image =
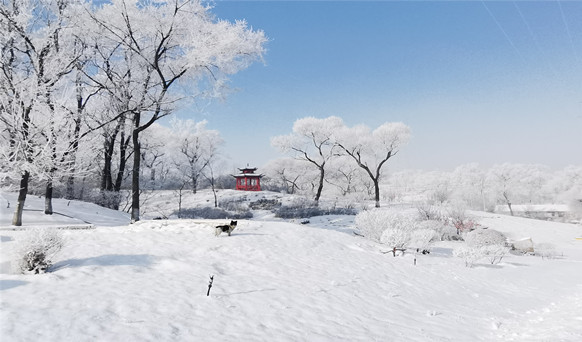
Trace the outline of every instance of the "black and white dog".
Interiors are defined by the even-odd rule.
[[[237,224],[237,221],[234,221],[232,219],[229,225],[222,225],[216,226],[215,231],[215,236],[219,236],[220,234],[224,232],[228,233],[228,236],[230,236],[232,231],[236,228]]]

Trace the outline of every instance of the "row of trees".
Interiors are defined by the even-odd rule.
[[[268,163],[263,169],[267,177],[264,183],[268,186],[281,189],[290,193],[298,193],[315,196],[316,201],[321,195],[320,190],[323,186],[323,194],[328,197],[352,197],[356,200],[372,198],[394,203],[429,202],[435,203],[456,202],[462,203],[468,208],[486,211],[494,211],[496,205],[505,205],[509,212],[512,204],[525,204],[572,203],[582,199],[582,166],[569,166],[559,170],[552,170],[546,166],[533,164],[504,163],[485,168],[473,163],[459,166],[452,171],[431,171],[411,170],[381,173],[377,187],[372,177],[339,147],[327,146],[335,152],[327,152],[328,159],[322,158],[327,154],[313,153],[319,149],[308,150],[307,137],[301,148],[295,147],[285,149],[296,153],[293,157],[276,159]],[[275,145],[282,146],[280,138],[288,142],[290,136],[273,138]],[[342,135],[342,131],[346,127],[336,126],[334,132],[334,138]],[[374,136],[368,134],[369,139]],[[324,181],[322,186],[322,173]],[[374,147],[378,153],[378,147]]]
[[[313,169],[317,170],[318,176],[314,201],[318,202],[321,196],[326,179],[326,173],[331,169],[344,176],[345,181],[339,180],[336,184],[345,184],[345,192],[351,191],[352,181],[357,173],[357,167],[371,181],[374,191],[375,206],[380,208],[380,183],[386,162],[397,154],[402,146],[406,144],[410,137],[410,128],[401,122],[393,123],[387,122],[373,130],[364,125],[349,127],[344,124],[342,118],[332,116],[324,119],[308,117],[297,120],[293,126],[292,134],[273,137],[271,141],[272,145],[279,148],[282,152],[291,153],[295,159],[308,163]],[[291,186],[297,186],[296,182]]]
[[[484,168],[475,163],[460,166],[449,172],[402,171],[391,174],[385,185],[391,189],[385,196],[398,201],[409,201],[417,199],[428,199],[434,202],[459,201],[465,203],[469,208],[486,211],[493,211],[498,204],[504,204],[510,212],[512,204],[534,204],[567,203],[582,199],[582,166],[568,166],[560,170],[552,170],[546,166],[535,164],[526,164],[510,163],[498,164],[488,168]]]
[[[22,211],[31,178],[45,183],[45,213],[52,214],[52,195],[55,183],[66,178],[68,198],[72,197],[75,181],[87,175],[98,158],[101,177],[100,190],[118,192],[130,166],[132,182],[132,220],[139,221],[140,172],[143,162],[156,163],[155,148],[142,149],[144,134],[160,119],[171,114],[179,101],[218,96],[226,86],[228,77],[262,58],[266,39],[263,32],[250,29],[244,21],[228,22],[216,19],[201,0],[134,1],[114,0],[98,5],[70,0],[0,0],[0,155],[2,159],[0,174],[2,182],[19,182],[19,194],[13,225],[22,225]],[[203,163],[196,151],[196,141],[185,139],[184,155],[189,154],[190,172],[194,177],[200,170],[197,163]],[[81,146],[100,146],[88,149]]]

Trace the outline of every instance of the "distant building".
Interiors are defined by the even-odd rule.
[[[252,168],[246,167],[248,168],[239,169],[240,173],[232,176],[236,178],[236,190],[249,191],[261,191],[260,183],[260,179],[263,175],[254,173],[258,168]]]

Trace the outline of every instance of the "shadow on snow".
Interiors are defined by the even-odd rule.
[[[110,255],[104,255],[96,257],[77,259],[70,259],[61,261],[54,264],[50,269],[51,272],[64,268],[72,268],[88,266],[134,266],[147,267],[153,264],[156,257],[147,254],[129,255],[112,254]]]

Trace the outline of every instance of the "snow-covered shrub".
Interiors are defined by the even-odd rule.
[[[389,228],[385,229],[380,238],[380,242],[392,248],[404,249],[410,245],[411,241],[411,236],[412,232],[416,227],[416,221],[408,218],[402,215],[397,214],[390,217],[389,222]]]
[[[380,242],[392,248],[404,249],[405,248],[410,247],[413,241],[413,233],[418,227],[418,221],[415,220],[407,216],[400,214],[393,214],[388,217],[388,227],[383,232],[380,238]],[[421,244],[428,244],[434,235],[429,238],[429,241],[422,241]],[[427,239],[426,234],[423,238],[420,234],[414,237],[421,238]]]
[[[463,245],[453,249],[453,256],[465,259],[465,266],[469,267],[473,266],[475,262],[483,257],[482,251],[478,248],[470,247],[466,245]]]
[[[439,241],[461,240],[460,235],[457,236],[456,229],[449,225],[444,222],[435,220],[426,220],[418,222],[418,229],[429,229],[435,232],[435,239]]]
[[[553,244],[547,243],[540,243],[534,245],[534,250],[535,254],[539,255],[543,258],[551,259],[555,257],[556,257],[557,253]]]
[[[35,228],[27,230],[17,249],[20,260],[20,268],[23,273],[35,273],[33,274],[44,273],[52,264],[51,259],[60,251],[64,244],[64,240],[61,232],[53,228]]]
[[[489,260],[491,264],[495,264],[499,263],[508,252],[509,248],[502,245],[488,245],[480,247],[481,252],[485,258]]]
[[[458,202],[457,203],[453,203],[448,206],[447,215],[447,219],[456,229],[458,234],[465,232],[470,231],[478,227],[478,224],[467,214],[466,205],[462,203]]]
[[[337,208],[323,209],[319,207],[299,207],[285,206],[281,206],[274,211],[276,217],[288,219],[299,218],[307,218],[316,216],[333,215],[355,215],[356,213],[355,209]]]
[[[293,197],[286,205],[287,207],[302,208],[313,207],[314,205],[313,201],[310,200],[304,197]]]
[[[198,218],[207,219],[245,219],[252,218],[253,216],[252,212],[248,211],[242,212],[230,212],[220,208],[203,207],[201,208],[194,208],[182,209],[180,212],[180,217],[187,219],[194,219]],[[171,215],[176,215],[179,213],[176,211]]]
[[[437,236],[436,230],[423,228],[423,229],[418,228],[410,232],[410,240],[409,245],[417,248],[421,251],[425,251],[428,250],[431,244]]]
[[[445,184],[444,186],[440,186],[438,187],[430,193],[428,197],[431,202],[436,203],[444,203],[448,201],[451,195],[451,192]]]
[[[324,214],[322,209],[318,207],[305,207],[285,206],[281,206],[274,212],[276,217],[288,219],[295,218],[307,218],[315,216],[320,216]]]
[[[389,228],[389,222],[391,215],[385,211],[379,210],[367,210],[363,211],[356,215],[355,220],[356,232],[361,235],[373,241],[380,242],[380,240],[384,231]]]
[[[504,246],[506,241],[506,237],[500,232],[492,229],[482,229],[476,229],[465,234],[464,239],[467,245],[473,247],[478,247],[490,245],[499,245]]]
[[[428,249],[430,245],[433,241],[438,240],[445,229],[443,224],[438,221],[419,221],[413,217],[382,210],[369,210],[360,212],[355,218],[356,232],[372,240],[386,245],[391,248],[403,249],[413,247],[423,251]]]
[[[281,202],[280,202],[276,199],[271,199],[271,200],[263,198],[256,201],[249,203],[249,207],[254,210],[272,210],[277,208],[281,206]]]
[[[240,197],[238,198],[226,198],[221,200],[218,204],[219,207],[225,210],[239,213],[248,211],[248,206],[246,203],[246,197]]]
[[[506,238],[501,232],[490,229],[477,229],[464,234],[465,245],[458,247],[453,251],[453,255],[460,257],[465,259],[465,265],[469,267],[473,266],[474,262],[483,258],[488,258],[491,264],[497,264],[506,255],[510,248],[505,247]]]
[[[419,214],[419,219],[422,220],[432,220],[437,221],[442,220],[442,215],[441,211],[438,207],[427,202],[421,202],[416,205],[416,208]]]

